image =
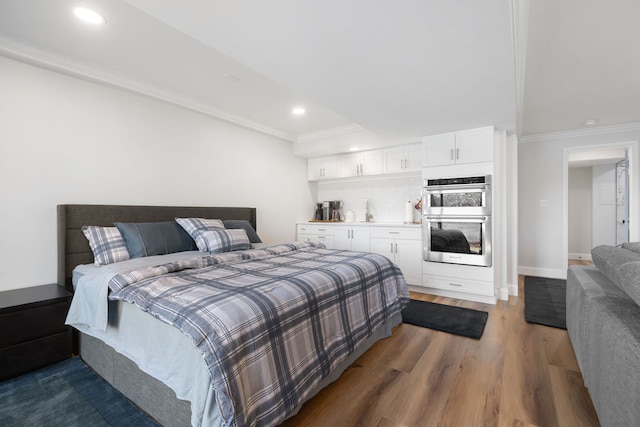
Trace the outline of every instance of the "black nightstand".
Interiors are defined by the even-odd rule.
[[[0,292],[0,380],[10,378],[70,357],[72,353],[72,329],[64,324],[71,300],[71,294],[62,287],[54,284]]]

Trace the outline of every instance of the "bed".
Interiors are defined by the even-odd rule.
[[[98,267],[93,266],[93,253],[82,231],[83,226],[111,227],[115,223],[151,223],[172,221],[176,218],[211,218],[246,222],[256,231],[256,208],[81,205],[59,205],[58,210],[59,261],[59,282],[75,292],[68,323],[78,330],[78,351],[84,361],[110,383],[163,425],[276,425],[298,412],[302,404],[331,382],[378,340],[390,335],[392,328],[401,321],[400,311],[408,301],[408,291],[399,269],[381,256],[348,251],[333,251],[312,243],[292,243],[208,254],[197,250],[139,257]],[[327,277],[335,278],[335,283],[323,282]],[[260,324],[252,329],[246,325]]]

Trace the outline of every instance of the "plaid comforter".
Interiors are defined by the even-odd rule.
[[[326,249],[321,244],[295,243],[260,249],[205,256],[119,275],[113,278],[109,284],[112,299],[133,303],[157,318],[178,328],[192,339],[205,358],[225,426],[276,425],[289,416],[296,407],[307,398],[310,391],[337,365],[342,361],[383,322],[401,311],[409,299],[407,287],[399,268],[384,257],[376,254]]]

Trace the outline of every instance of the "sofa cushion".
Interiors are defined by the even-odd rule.
[[[627,249],[633,251],[637,253],[640,253],[640,242],[626,242],[621,244],[622,248]]]
[[[640,254],[633,251],[622,248],[605,245],[601,245],[592,249],[592,255],[593,261],[596,266],[602,273],[606,277],[624,291],[640,306]]]

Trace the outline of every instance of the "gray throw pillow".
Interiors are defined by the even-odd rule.
[[[173,221],[165,222],[135,223],[125,223],[117,222],[113,224],[118,228],[124,240],[130,258],[137,258],[156,255],[161,255],[186,251],[194,251],[198,250],[194,240],[179,224]]]
[[[605,245],[601,245],[592,249],[592,258],[594,263],[603,275],[625,292],[640,306],[640,254],[633,251],[622,248]]]

